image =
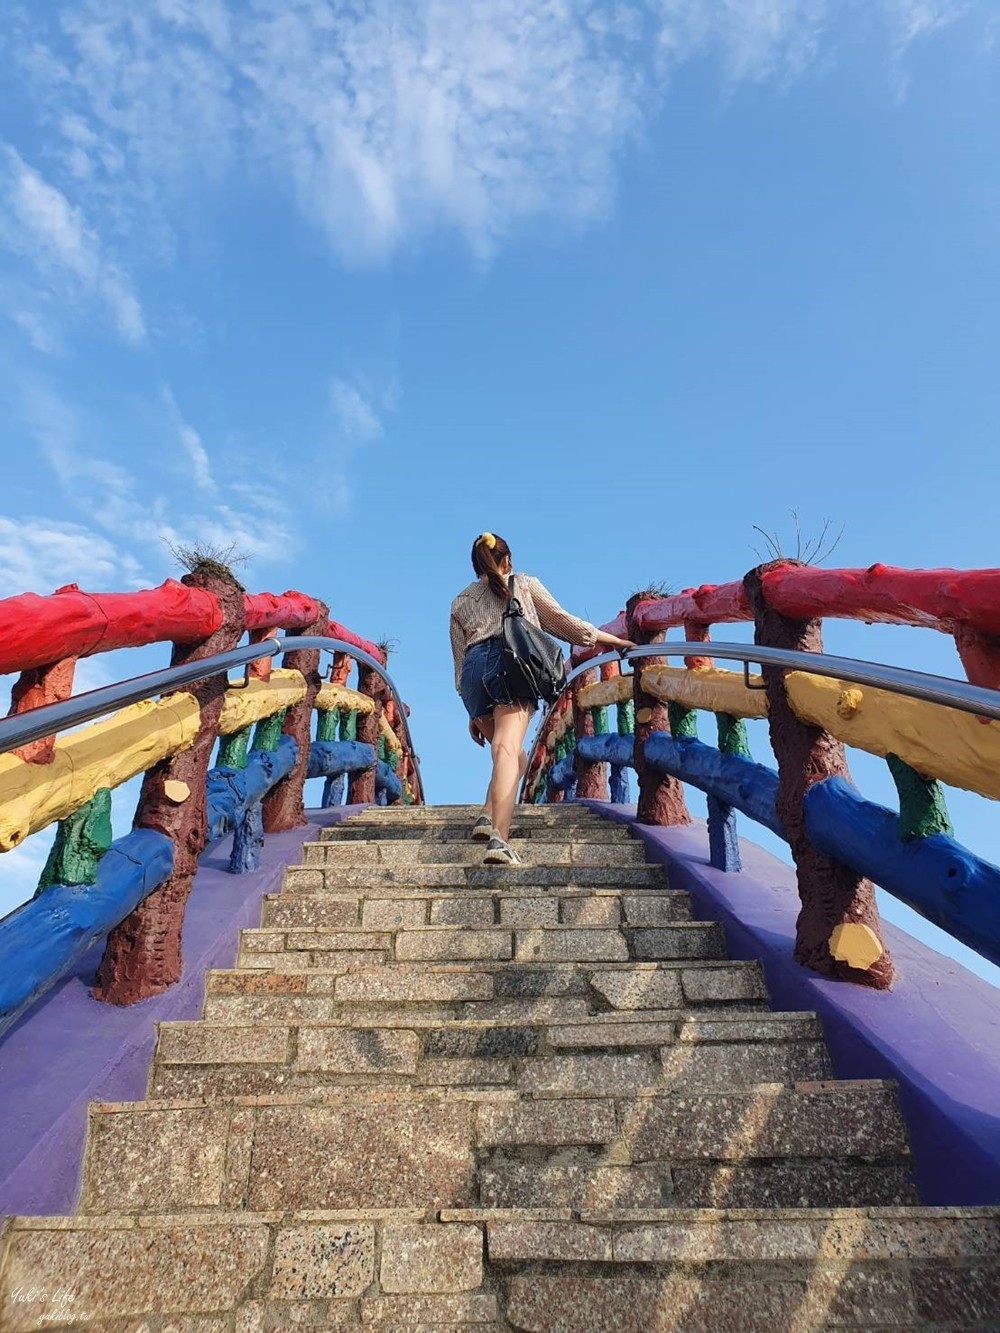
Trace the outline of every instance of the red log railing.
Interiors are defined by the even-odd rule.
[[[753,624],[755,646],[821,654],[823,617],[935,629],[952,637],[970,683],[1000,690],[1000,570],[909,570],[878,564],[865,569],[823,569],[778,559],[751,571],[744,579],[718,585],[708,584],[669,596],[637,599],[602,628],[642,643],[657,643],[670,628],[682,628],[685,643],[706,643],[705,657],[686,657],[689,670],[711,666],[711,626],[745,621]],[[772,748],[778,760],[777,814],[797,866],[803,909],[798,926],[797,957],[815,969],[841,976],[845,969],[830,958],[831,928],[841,922],[865,925],[874,939],[880,930],[870,881],[816,848],[805,827],[803,810],[812,787],[822,785],[826,793],[849,775],[842,742],[821,726],[799,717],[786,698],[783,668],[764,665],[762,672]],[[664,710],[643,694],[637,670],[634,763],[639,775],[639,818],[652,823],[679,823],[686,817],[681,804],[668,809],[661,799],[668,777],[662,763],[650,765],[645,754],[644,732],[671,735]],[[927,809],[945,809],[930,775],[910,770],[895,754],[888,755],[894,778],[913,783]],[[892,979],[891,961],[884,950],[864,971],[867,984],[883,987]],[[545,764],[543,746],[534,751],[527,786],[538,792]],[[694,713],[673,704],[670,722],[687,729]],[[599,650],[577,649],[572,658],[582,666]],[[594,763],[577,765],[595,783]],[[947,827],[946,814],[938,815],[938,827]],[[719,715],[728,728],[734,719]]]

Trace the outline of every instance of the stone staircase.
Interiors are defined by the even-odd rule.
[[[486,868],[467,834],[476,811],[463,807],[366,811],[323,833],[264,906],[262,928],[243,932],[236,969],[209,974],[202,1021],[161,1025],[145,1102],[92,1106],[80,1209],[74,1218],[12,1219],[1,1237],[0,1328],[212,1333],[297,1328],[592,1330],[638,1330],[1000,1329],[1000,1210],[920,1208],[910,1176],[906,1133],[891,1084],[835,1081],[816,1016],[771,1012],[757,965],[727,960],[719,926],[690,920],[690,905],[623,829],[570,805],[518,810],[513,841],[528,863],[521,869]]]

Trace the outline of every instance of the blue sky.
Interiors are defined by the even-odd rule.
[[[333,5],[323,0],[37,0],[7,7],[0,25],[0,390],[6,486],[0,516],[0,595],[76,581],[90,589],[148,586],[177,571],[168,543],[237,544],[252,589],[296,587],[326,598],[337,617],[363,634],[397,640],[392,669],[407,697],[432,799],[469,800],[486,777],[451,686],[447,602],[467,578],[470,540],[489,527],[573,610],[601,622],[649,579],[679,587],[738,577],[755,562],[753,523],[789,536],[792,508],[811,532],[828,516],[846,527],[836,564],[993,565],[1000,380],[1000,13],[986,0],[604,0],[414,0]],[[828,649],[958,675],[953,645],[943,635],[830,623]],[[956,794],[957,835],[998,861],[1000,840],[993,806]],[[151,650],[84,665],[83,685],[160,665],[164,652]],[[867,795],[890,801],[884,766],[858,755],[853,768]],[[6,901],[15,901],[31,858],[4,858]]]

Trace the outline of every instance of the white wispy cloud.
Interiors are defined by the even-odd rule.
[[[338,378],[332,382],[331,398],[335,414],[342,434],[349,440],[368,441],[376,439],[383,433],[382,423],[371,403],[356,386]]]
[[[180,428],[178,433],[179,441],[191,465],[192,475],[196,486],[202,490],[211,491],[216,488],[212,477],[208,454],[197,431],[185,422]]]
[[[16,519],[0,516],[0,597],[8,597],[27,591],[47,594],[71,581],[93,589],[120,589],[134,571],[131,561],[123,556],[113,542],[83,525],[40,518]]]
[[[899,47],[904,47],[913,41],[950,23],[971,9],[976,0],[887,0],[888,13],[894,39]]]
[[[88,518],[88,527],[72,531],[94,537],[94,551],[114,550],[119,584],[124,580],[129,586],[160,578],[170,550],[182,547],[233,548],[249,560],[287,558],[294,552],[296,541],[289,511],[275,486],[245,484],[236,469],[214,477],[209,452],[197,430],[183,418],[169,389],[162,389],[158,402],[144,404],[142,419],[147,430],[155,432],[156,446],[147,451],[142,479],[120,459],[97,451],[92,441],[102,436],[100,426],[88,421],[47,383],[36,379],[23,384],[20,393],[20,418],[40,452],[40,460],[53,474],[63,501]],[[183,454],[181,470],[176,467],[177,446]],[[71,575],[77,581],[85,581],[79,573]]]
[[[376,394],[370,389],[336,377],[330,387],[330,400],[333,416],[332,442],[324,452],[318,474],[322,481],[324,505],[334,514],[343,517],[352,511],[354,488],[352,478],[359,452],[382,438],[384,427],[380,412],[392,410],[395,402],[395,391],[392,386]]]
[[[32,348],[36,351],[49,356],[58,354],[63,347],[58,334],[50,322],[36,310],[28,308],[16,308],[10,307],[7,312],[10,319],[21,331]]]
[[[209,454],[198,431],[183,418],[173,395],[167,387],[162,390],[162,400],[169,416],[174,424],[177,439],[191,476],[197,489],[204,492],[212,492],[216,490],[216,485],[212,472]]]
[[[831,7],[827,0],[659,0],[658,55],[665,72],[702,51],[717,52],[729,83],[777,79],[783,82],[799,77],[816,57],[829,22]]]
[[[142,308],[124,274],[104,256],[98,234],[87,224],[81,209],[71,204],[64,193],[25,161],[13,147],[0,145],[0,236],[7,248],[31,260],[51,280],[66,280],[81,296],[94,298],[107,308],[121,336],[131,343],[140,343],[146,335]]]
[[[348,261],[376,260],[433,229],[457,233],[485,257],[526,219],[586,221],[602,216],[612,203],[617,155],[662,107],[673,69],[707,53],[718,60],[728,83],[799,78],[852,23],[881,38],[891,61],[911,42],[986,0],[618,0],[411,0],[369,0],[363,5],[337,5],[325,0],[256,0],[252,7],[223,0],[155,0],[138,7],[129,0],[65,0],[28,18],[17,47],[19,67],[36,97],[39,115],[61,148],[62,182],[95,208],[110,236],[131,237],[162,257],[170,254],[172,205],[180,194],[205,181],[222,182],[231,174],[278,186]],[[74,210],[45,195],[49,224],[72,250]],[[123,329],[138,318],[106,277]]]

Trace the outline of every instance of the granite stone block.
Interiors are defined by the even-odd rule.
[[[491,898],[455,898],[432,900],[430,906],[430,924],[435,925],[461,926],[472,929],[492,927],[495,923],[494,903]]]
[[[737,1165],[720,1162],[674,1162],[672,1171],[677,1206],[696,1208],[760,1208],[867,1207],[918,1203],[918,1197],[906,1163],[844,1162],[836,1158],[810,1162],[747,1162]]]
[[[721,928],[713,923],[679,923],[671,927],[635,928],[631,927],[625,928],[624,933],[629,942],[631,956],[640,961],[675,960],[692,958],[721,959],[725,957],[725,946]]]
[[[247,1204],[252,1209],[321,1207],[334,1203],[343,1208],[392,1207],[442,1208],[468,1205],[472,1191],[471,1108],[464,1104],[414,1100],[353,1102],[314,1107],[264,1107],[258,1112]]]
[[[688,921],[691,917],[690,899],[687,894],[672,892],[666,892],[656,895],[623,895],[622,906],[626,920],[629,925],[639,927],[655,927],[664,926],[680,921]]]
[[[480,1227],[471,1224],[386,1226],[383,1234],[379,1282],[384,1293],[454,1293],[474,1291],[481,1286],[483,1277],[483,1234]]]
[[[290,1036],[288,1027],[218,1025],[207,1022],[165,1023],[160,1026],[155,1058],[159,1065],[176,1064],[284,1064],[288,1061]]]
[[[616,1010],[665,1009],[679,1007],[684,1000],[681,984],[681,974],[675,970],[658,969],[652,964],[637,964],[635,969],[595,972],[590,977],[591,986]]]
[[[154,1315],[228,1311],[262,1272],[268,1252],[268,1228],[248,1220],[247,1224],[201,1225],[197,1223],[143,1228],[112,1226],[92,1229],[84,1223],[47,1230],[16,1231],[11,1234],[0,1289],[0,1327],[14,1333],[54,1328],[50,1305],[16,1300],[17,1293],[34,1289],[67,1297],[62,1303],[75,1325]]]
[[[602,928],[614,928],[621,924],[622,915],[619,897],[614,895],[583,897],[564,897],[560,901],[562,923],[569,926],[585,926]]]
[[[559,901],[556,897],[523,897],[521,898],[502,898],[500,904],[500,921],[502,925],[513,927],[554,926],[558,923]]]
[[[445,1028],[427,1032],[424,1038],[423,1054],[428,1058],[508,1058],[530,1056],[537,1052],[540,1038],[539,1029],[534,1027],[498,1026],[482,1029]]]
[[[214,1207],[221,1204],[230,1110],[218,1106],[110,1112],[91,1108],[80,1208],[83,1213],[131,1212],[143,1210],[160,1212],[201,1206]]]
[[[525,1065],[519,1073],[518,1086],[530,1093],[626,1094],[630,1091],[654,1087],[660,1082],[661,1072],[658,1054],[645,1053],[578,1055],[540,1057]]]
[[[274,1263],[270,1294],[274,1300],[302,1300],[357,1297],[363,1294],[373,1282],[375,1265],[375,1227],[364,1222],[338,1225],[304,1225],[280,1228],[275,1241]]]
[[[792,1322],[804,1298],[804,1281],[718,1282],[679,1275],[649,1280],[612,1273],[598,1278],[571,1273],[552,1275],[534,1273],[514,1276],[509,1285],[507,1316],[514,1327],[527,1333],[591,1333],[599,1329],[614,1329],[616,1333],[772,1333],[777,1326],[804,1333],[804,1325]]]
[[[610,1229],[593,1227],[570,1222],[518,1220],[498,1220],[487,1224],[488,1250],[491,1261],[516,1260],[529,1261],[575,1261],[607,1262],[612,1260],[612,1234]]]
[[[401,929],[419,928],[427,922],[427,900],[419,898],[401,900],[395,899],[370,899],[362,903],[362,924],[365,929],[377,931],[395,931]]]
[[[554,1100],[508,1105],[484,1105],[477,1111],[476,1136],[479,1145],[508,1147],[528,1145],[561,1146],[611,1143],[617,1134],[614,1104],[609,1101],[576,1099]]]
[[[357,970],[337,979],[335,993],[338,1000],[410,1002],[437,1001],[474,1001],[491,999],[494,992],[493,977],[488,973],[401,972],[384,969]]]
[[[419,1038],[415,1032],[366,1028],[340,1029],[303,1027],[299,1030],[297,1053],[292,1067],[300,1071],[317,1071],[342,1074],[415,1073],[419,1057]]]
[[[498,999],[509,999],[545,996],[549,997],[582,996],[586,994],[586,979],[583,973],[574,969],[512,966],[496,972],[494,979],[495,993]]]
[[[830,1073],[830,1062],[824,1045],[819,1042],[760,1043],[742,1045],[731,1042],[714,1044],[680,1044],[662,1048],[661,1055],[665,1085],[683,1090],[696,1087],[715,1088],[732,1088],[765,1083],[792,1084],[799,1080],[823,1078]]]
[[[286,931],[286,951],[351,952],[389,949],[392,944],[392,935],[384,931],[334,931],[318,930]]]
[[[513,1075],[513,1067],[509,1060],[494,1058],[453,1058],[449,1059],[425,1059],[420,1062],[416,1082],[423,1087],[452,1087],[506,1085],[510,1083]]]
[[[550,1046],[555,1049],[564,1048],[575,1049],[598,1048],[659,1047],[664,1043],[671,1043],[675,1040],[678,1024],[674,1021],[625,1022],[594,1015],[588,1022],[550,1027],[547,1031],[547,1038]]]
[[[488,930],[432,929],[406,932],[397,936],[396,957],[400,960],[502,960],[511,958],[511,932],[500,929]]]
[[[758,963],[739,963],[733,962],[721,967],[685,968],[681,971],[681,982],[685,999],[693,1004],[734,1001],[767,1001],[767,992]]]
[[[979,1325],[989,1327],[992,1320],[1000,1326],[1000,1264],[982,1265],[964,1263],[956,1266],[924,1265],[911,1268],[916,1303],[919,1314],[924,1320],[954,1325],[961,1328]]]
[[[574,1210],[620,1208],[659,1208],[664,1200],[664,1190],[669,1188],[669,1175],[657,1167],[601,1166],[589,1162],[557,1165],[512,1163],[484,1166],[480,1169],[480,1201],[484,1208],[521,1208],[566,1207]]]
[[[602,961],[606,960],[625,961],[629,957],[625,939],[616,929],[550,929],[518,930],[515,934],[515,959],[522,962],[539,961]]]
[[[481,1003],[471,1003],[463,1005],[462,1018],[502,1023],[530,1022],[534,1023],[561,1022],[585,1018],[588,1013],[587,1002],[581,998],[527,998],[515,1000],[489,1001]]]
[[[418,1295],[396,1295],[377,1298],[365,1297],[361,1303],[361,1323],[367,1327],[400,1329],[414,1327],[429,1333],[454,1326],[469,1328],[496,1323],[497,1315],[497,1303],[495,1295],[474,1293],[469,1294],[428,1296]]]
[[[696,1097],[677,1095],[640,1101],[626,1107],[623,1121],[626,1142],[634,1160],[681,1157],[719,1158],[731,1161],[744,1158],[828,1156],[834,1147],[840,1155],[881,1157],[906,1152],[906,1135],[893,1092],[881,1083],[812,1094],[774,1087],[745,1092],[711,1093]]]
[[[264,909],[264,924],[269,927],[288,929],[304,928],[313,929],[334,929],[357,926],[359,922],[360,899],[356,896],[341,898],[314,894],[297,898],[287,895],[266,902]]]
[[[265,994],[273,993],[288,994],[305,992],[307,988],[306,978],[301,972],[287,974],[228,971],[209,972],[206,979],[207,993],[214,995]]]

